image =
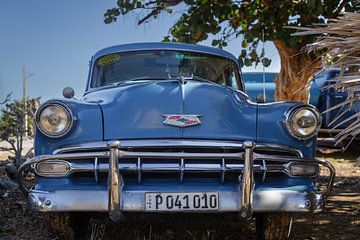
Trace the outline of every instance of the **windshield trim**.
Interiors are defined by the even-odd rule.
[[[99,58],[100,58],[107,55],[119,53],[133,53],[145,51],[177,51],[188,52],[201,53],[212,56],[220,57],[226,59],[227,59],[233,62],[237,69],[235,72],[237,76],[237,79],[236,79],[239,89],[233,89],[236,90],[245,91],[245,88],[241,70],[241,68],[238,62],[231,58],[220,54],[212,53],[206,51],[196,50],[185,50],[181,48],[170,47],[168,48],[150,48],[152,49],[146,48],[139,48],[135,50],[121,51],[110,51],[105,53],[107,54],[93,56],[90,61],[90,66],[87,84],[86,87],[85,94],[89,92],[93,92],[102,87],[92,87],[94,79],[93,76],[94,74],[95,64]],[[213,82],[216,84],[218,83]]]

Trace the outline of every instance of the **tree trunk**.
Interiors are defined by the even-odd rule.
[[[275,97],[276,101],[285,100],[297,101],[307,103],[309,98],[309,81],[313,74],[319,70],[320,60],[313,61],[309,55],[305,52],[301,51],[301,47],[295,47],[291,48],[285,45],[284,41],[275,40],[274,43],[279,53],[281,61],[281,69],[279,73],[275,79],[276,88]]]

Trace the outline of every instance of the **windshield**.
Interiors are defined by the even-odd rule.
[[[106,55],[96,60],[93,73],[92,82],[92,87],[100,87],[109,85],[120,84],[123,82],[138,80],[163,80],[182,77],[186,78],[203,79],[237,89],[239,89],[240,78],[239,71],[235,62],[229,59],[212,55],[200,53],[180,51],[173,51],[165,50],[163,51],[147,51],[125,52]]]

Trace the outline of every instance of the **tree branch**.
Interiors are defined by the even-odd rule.
[[[154,10],[153,10],[147,15],[145,17],[138,21],[138,25],[140,25],[146,21],[150,18],[158,15],[161,11],[167,7],[174,6],[175,6],[182,2],[182,0],[172,0],[165,2],[159,4],[161,5],[156,6]]]
[[[10,152],[15,154],[14,150],[11,148],[4,147],[0,147],[0,151],[5,151]]]
[[[2,102],[0,102],[0,104],[4,104],[8,102],[9,101],[10,101],[12,93],[11,91],[9,94],[8,93],[4,101]]]

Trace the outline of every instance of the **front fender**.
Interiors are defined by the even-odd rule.
[[[288,131],[284,123],[284,115],[287,110],[297,105],[303,103],[295,102],[277,102],[273,103],[258,104],[258,120],[257,131],[258,129],[257,138],[258,142],[265,143],[273,144],[277,144],[289,146],[296,148],[302,151],[304,157],[310,158],[315,156],[316,146],[316,136],[306,140],[300,140],[293,137]]]
[[[72,112],[74,117],[74,121],[73,125],[71,129],[68,133],[63,136],[58,138],[54,138],[48,137],[43,134],[36,128],[34,143],[35,142],[34,149],[35,147],[35,155],[51,154],[54,150],[62,146],[74,144],[81,142],[103,141],[103,123],[101,109],[97,103],[93,103],[72,99],[58,99],[56,100],[51,100],[44,103],[59,102],[59,101],[67,105]]]

